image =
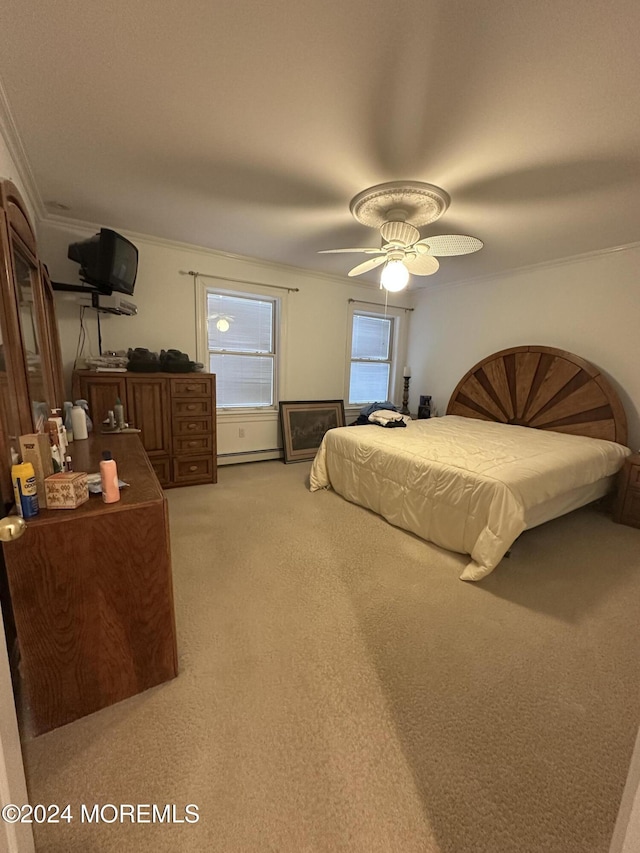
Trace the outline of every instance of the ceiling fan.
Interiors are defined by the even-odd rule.
[[[360,275],[384,264],[381,277],[381,287],[394,292],[401,290],[408,284],[410,274],[424,276],[434,274],[439,268],[437,257],[464,255],[479,251],[484,245],[482,241],[474,237],[463,235],[443,235],[421,238],[418,228],[439,219],[449,206],[450,198],[444,190],[431,184],[413,181],[398,181],[377,185],[365,190],[354,197],[350,204],[351,213],[359,223],[378,228],[381,236],[381,247],[352,248],[323,250],[319,253],[362,253],[376,256],[357,265],[348,272],[349,277]]]

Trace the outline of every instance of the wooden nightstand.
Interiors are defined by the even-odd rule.
[[[616,499],[614,504],[613,517],[614,521],[623,524],[640,528],[640,454],[635,454],[627,457],[619,475]]]

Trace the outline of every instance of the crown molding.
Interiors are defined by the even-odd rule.
[[[18,177],[27,195],[37,220],[42,220],[45,213],[45,208],[43,200],[37,186],[31,166],[8,100],[2,81],[0,79],[0,132],[7,147],[16,169]]]
[[[133,241],[145,242],[159,247],[188,252],[208,257],[254,265],[291,276],[303,276],[334,284],[354,286],[370,291],[377,291],[380,287],[374,282],[354,279],[276,262],[209,248],[194,244],[159,237],[122,228],[123,233]],[[90,236],[102,227],[111,227],[46,212],[40,219],[42,223],[60,230],[85,231]],[[206,270],[199,270],[204,274]]]
[[[427,294],[443,290],[449,290],[471,284],[486,282],[522,274],[526,274],[540,270],[560,267],[576,263],[593,260],[597,258],[640,248],[640,241],[635,241],[631,243],[618,246],[595,250],[565,257],[512,268],[492,274],[487,274],[447,283],[428,283],[423,287],[412,291],[416,297],[422,298],[421,294]]]

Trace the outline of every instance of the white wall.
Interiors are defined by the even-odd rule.
[[[274,264],[161,241],[122,231],[139,249],[139,270],[133,299],[140,313],[134,317],[101,315],[103,351],[140,347],[156,351],[175,347],[196,357],[196,317],[193,277],[180,273],[189,270],[260,284],[299,288],[299,292],[287,295],[286,347],[282,355],[281,400],[343,399],[345,395],[346,342],[349,298],[384,303],[381,292],[375,285],[311,273]],[[218,451],[220,455],[269,450],[279,447],[277,414],[247,415],[218,413]],[[66,258],[69,243],[95,233],[95,228],[70,227],[64,223],[43,222],[39,230],[39,251],[54,281],[78,283],[78,265]],[[79,308],[73,297],[58,292],[56,302],[66,373],[70,373],[76,352],[79,330]],[[400,404],[402,396],[402,367],[405,363],[406,339],[411,314],[407,313],[401,320],[401,340],[394,398]],[[88,310],[85,314],[93,354],[98,355],[95,312]],[[409,304],[409,297],[394,294],[393,305]],[[222,282],[205,279],[210,284],[224,286]]]
[[[558,347],[583,357],[599,368],[620,394],[629,421],[629,444],[634,449],[640,449],[640,245],[624,249],[507,274],[488,280],[477,280],[453,286],[434,287],[421,291],[414,304],[408,359],[413,371],[411,399],[415,410],[418,394],[433,394],[440,414],[444,413],[450,395],[460,378],[476,363],[491,353],[516,345],[535,344]]]

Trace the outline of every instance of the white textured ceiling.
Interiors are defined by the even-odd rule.
[[[368,186],[391,180],[422,180],[445,188],[453,201],[442,219],[421,233],[468,233],[486,242],[479,254],[443,260],[433,282],[443,283],[640,241],[640,7],[635,0],[383,0],[233,0],[186,0],[182,4],[142,0],[58,0],[45,4],[30,0],[3,0],[0,16],[0,78],[42,200],[66,203],[71,218],[341,275],[365,255],[317,255],[319,249],[379,244],[377,231],[355,223],[348,210],[351,197]]]

